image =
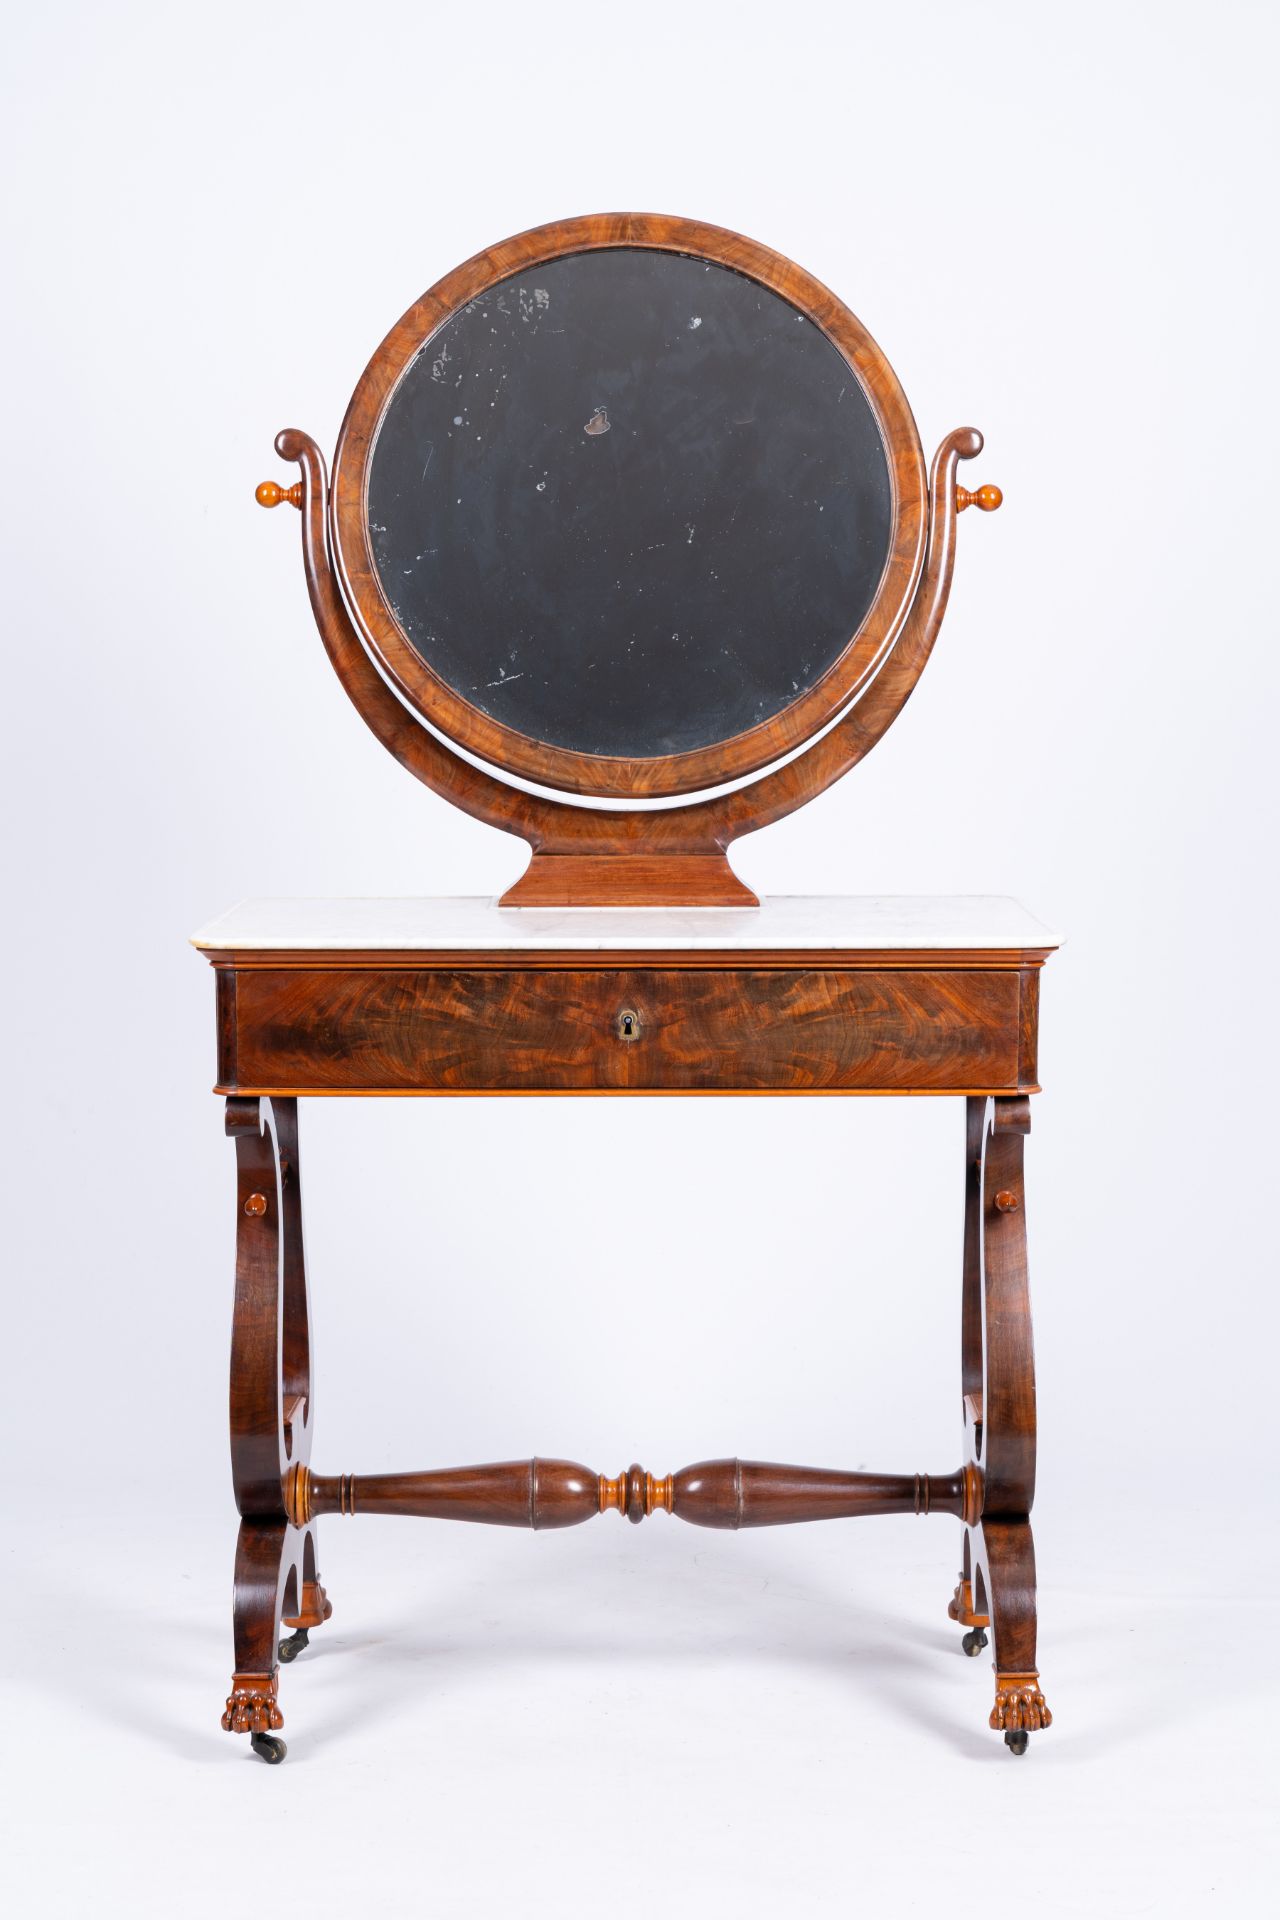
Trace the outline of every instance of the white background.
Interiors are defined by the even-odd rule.
[[[5,24],[5,336],[6,1226],[4,1872],[23,1912],[193,1916],[288,1903],[311,1915],[979,1914],[1258,1914],[1274,1803],[1274,986],[1274,9],[1264,5],[523,5],[31,6]],[[981,425],[1004,512],[961,521],[958,578],[942,640],[911,706],[870,760],[818,802],[734,852],[759,891],[1012,892],[1070,937],[1047,971],[1028,1187],[1041,1385],[1041,1670],[1057,1724],[1016,1763],[986,1727],[991,1678],[946,1620],[959,1532],[945,1517],[714,1537],[660,1518],[553,1537],[376,1520],[322,1529],[333,1621],[282,1684],[291,1758],[269,1772],[222,1732],[234,1525],[224,1437],[234,1178],[213,1081],[213,982],[185,935],[243,894],[495,892],[516,877],[524,851],[417,788],[366,733],[325,662],[305,601],[294,515],[254,508],[277,427],[301,425],[331,450],[351,387],[388,326],[430,282],[485,243],[551,218],[616,207],[687,213],[744,231],[795,258],[843,296],[891,356],[930,448],[955,424]],[[956,1463],[961,1102],[304,1103],[301,1126],[320,1370],[320,1470],[421,1467],[540,1452],[658,1472],[719,1453],[911,1471]]]

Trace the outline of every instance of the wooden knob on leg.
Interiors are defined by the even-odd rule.
[[[260,506],[271,509],[285,502],[289,503],[300,510],[303,504],[303,483],[299,481],[286,488],[271,480],[265,480],[256,488],[255,499]]]
[[[972,491],[961,486],[956,487],[956,502],[957,512],[962,512],[973,505],[985,513],[994,512],[1001,506],[1003,499],[1002,491],[997,485],[987,483]]]

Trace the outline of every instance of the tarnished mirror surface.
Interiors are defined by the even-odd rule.
[[[889,554],[894,516],[889,469],[875,416],[849,363],[812,321],[759,282],[714,263],[652,248],[632,247],[573,254],[525,270],[483,292],[435,332],[401,377],[383,413],[369,467],[367,501],[370,543],[383,595],[416,654],[471,707],[521,734],[577,753],[644,758],[715,746],[772,719],[813,687],[846,649],[872,604]]]

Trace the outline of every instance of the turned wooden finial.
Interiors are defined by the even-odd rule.
[[[989,483],[983,485],[972,491],[958,485],[956,489],[956,502],[957,512],[962,512],[970,506],[975,506],[985,513],[993,512],[1001,506],[1003,498],[1002,490],[998,486]]]
[[[303,483],[299,481],[286,488],[271,480],[266,480],[257,487],[254,498],[261,507],[272,509],[286,501],[301,510],[303,502]]]
[[[671,1474],[659,1480],[636,1464],[626,1472],[612,1479],[599,1475],[599,1512],[616,1510],[637,1524],[655,1510],[673,1511],[673,1478]]]

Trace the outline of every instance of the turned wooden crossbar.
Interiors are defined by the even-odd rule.
[[[285,1498],[290,1521],[301,1528],[324,1514],[376,1514],[447,1519],[544,1530],[568,1527],[613,1509],[637,1524],[653,1511],[663,1511],[696,1525],[727,1530],[875,1514],[946,1512],[974,1526],[982,1510],[981,1474],[972,1464],[945,1475],[882,1475],[728,1459],[700,1462],[658,1479],[636,1464],[612,1480],[572,1461],[537,1458],[417,1473],[322,1476],[299,1464],[286,1475]]]

